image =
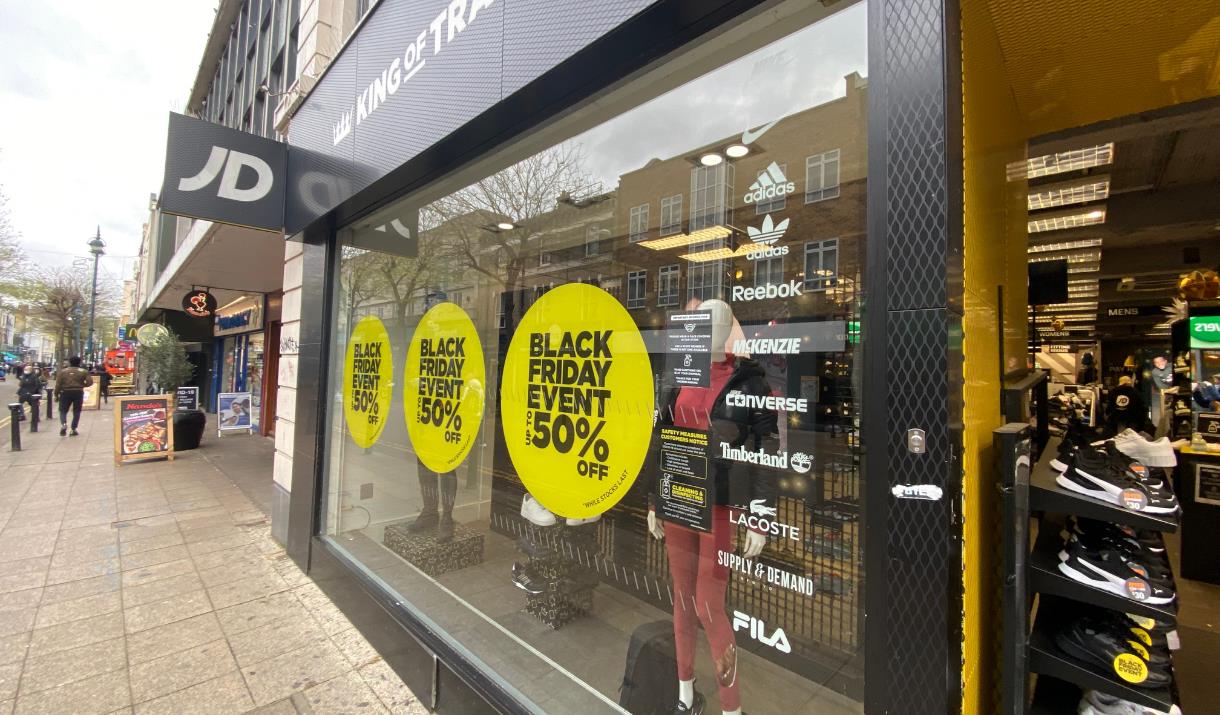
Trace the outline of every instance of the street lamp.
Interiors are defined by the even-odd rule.
[[[96,235],[88,243],[90,251],[94,258],[93,273],[87,347],[86,354],[90,356],[88,361],[92,362],[92,358],[94,339],[94,320],[95,316],[97,292],[96,288],[99,258],[104,254],[103,250],[105,243],[100,237],[100,226],[98,226]]]

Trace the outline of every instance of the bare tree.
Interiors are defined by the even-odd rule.
[[[12,222],[7,197],[0,187],[0,268],[0,302],[11,307],[21,294],[21,279],[26,268],[26,262],[19,245],[20,234]]]
[[[53,268],[36,268],[27,271],[22,280],[19,294],[28,307],[28,315],[33,321],[55,337],[57,354],[61,358],[71,351],[79,322],[81,344],[87,339],[87,320],[90,308],[90,295],[92,284],[91,272],[81,269]],[[95,313],[101,316],[117,313],[119,298],[118,286],[108,281],[98,282]],[[97,322],[95,317],[95,335]]]

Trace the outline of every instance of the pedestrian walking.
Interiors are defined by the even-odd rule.
[[[104,403],[108,404],[109,389],[112,378],[108,371],[103,368],[98,371],[98,379],[100,394]]]
[[[20,422],[25,420],[24,406],[27,402],[33,411],[38,409],[38,401],[42,394],[42,383],[36,368],[32,365],[25,365],[19,380],[18,395],[18,401],[22,406],[19,416]]]
[[[63,368],[59,371],[55,385],[55,392],[59,407],[59,418],[61,423],[60,436],[68,435],[67,414],[69,407],[72,411],[71,436],[77,436],[81,410],[83,405],[84,389],[93,384],[92,376],[85,370],[81,368],[81,357],[74,356],[69,359],[69,367]]]

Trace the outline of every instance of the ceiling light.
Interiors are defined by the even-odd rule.
[[[702,155],[699,159],[700,163],[704,166],[711,167],[722,163],[723,157],[718,153],[710,152]]]
[[[730,259],[736,256],[736,252],[732,249],[725,247],[724,247],[688,254],[681,255],[680,258],[694,262],[704,262]]]
[[[1089,302],[1074,302],[1051,304],[1041,306],[1039,312],[1077,311],[1096,311],[1099,304],[1095,301]]]
[[[1027,195],[1027,207],[1030,211],[1070,205],[1088,203],[1107,199],[1110,192],[1110,179],[1107,175],[1096,178],[1091,178],[1082,182],[1066,182],[1038,187]]]
[[[732,234],[732,229],[722,225],[716,225],[686,234],[681,234],[643,241],[636,244],[653,250],[664,250],[681,247],[706,241],[725,238]]]
[[[495,225],[498,229],[507,231],[516,228],[515,224],[508,222],[500,222]]]
[[[1086,211],[1075,210],[1050,214],[1038,214],[1027,222],[1027,230],[1029,234],[1074,228],[1105,223],[1106,209],[1103,207]]]
[[[740,158],[745,156],[749,153],[749,149],[747,146],[740,144],[735,144],[725,148],[725,154],[731,158]]]
[[[1103,240],[1097,237],[1096,239],[1085,239],[1073,241],[1048,243],[1041,244],[1030,246],[1027,251],[1029,254],[1037,253],[1061,251],[1068,251],[1080,249],[1093,248],[1102,246]]]
[[[1100,271],[1100,262],[1091,262],[1093,263],[1088,263],[1069,265],[1068,272],[1070,274],[1091,273]]]
[[[1007,167],[1007,177],[1009,181],[1047,176],[1111,164],[1114,157],[1114,142],[1084,148],[1035,157],[1024,161],[1012,162]]]
[[[1047,262],[1059,260],[1066,260],[1069,264],[1087,263],[1100,261],[1102,253],[1101,250],[1080,250],[1062,255],[1037,255],[1029,258],[1029,263]]]

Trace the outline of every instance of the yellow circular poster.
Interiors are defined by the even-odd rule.
[[[651,368],[645,343],[628,311],[612,296],[598,287],[578,283],[564,285],[545,293],[527,312],[513,335],[506,357],[501,389],[501,411],[506,442],[514,465],[525,487],[544,507],[564,518],[588,518],[609,510],[627,493],[638,475],[648,449],[654,406]]]
[[[357,323],[350,336],[345,356],[343,397],[347,428],[356,444],[366,448],[372,446],[379,438],[387,422],[392,394],[393,367],[392,350],[389,336],[382,321],[372,316],[366,316]]]
[[[407,428],[416,454],[427,468],[438,473],[449,472],[458,466],[468,454],[480,429],[484,406],[485,370],[481,345],[474,325],[466,313],[454,303],[442,302],[428,310],[419,323],[408,347],[404,377],[404,409]]]

